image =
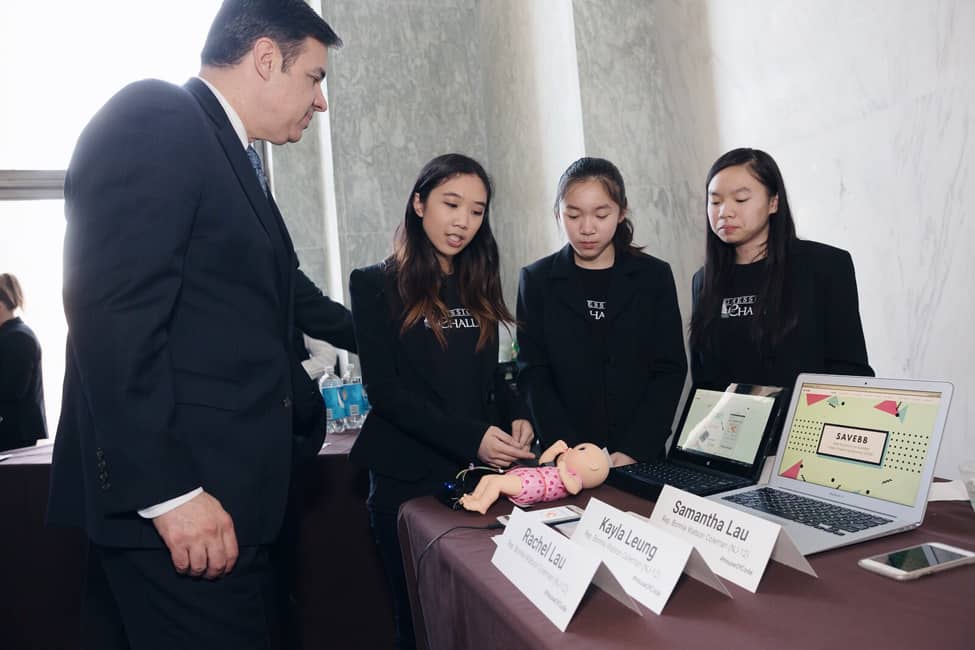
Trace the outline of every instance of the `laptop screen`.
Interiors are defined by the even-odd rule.
[[[698,389],[692,395],[676,445],[681,452],[718,458],[747,467],[753,464],[775,406],[775,395],[782,390],[776,387],[756,387],[757,392],[774,392],[774,394],[749,394]]]
[[[856,387],[817,383],[803,383],[777,471],[780,476],[904,505],[913,505],[917,497],[932,435],[936,425],[942,394],[938,392],[885,388]]]

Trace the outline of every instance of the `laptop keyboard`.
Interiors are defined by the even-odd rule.
[[[690,491],[698,489],[722,491],[720,489],[741,485],[742,481],[736,479],[723,477],[696,471],[692,469],[668,463],[652,462],[642,462],[622,466],[614,469],[632,477],[653,483],[666,484]]]
[[[847,508],[765,487],[746,492],[725,496],[723,499],[757,510],[838,535],[856,532],[891,522],[891,520]]]

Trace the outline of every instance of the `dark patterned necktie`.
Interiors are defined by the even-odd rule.
[[[249,160],[255,172],[262,190],[267,197],[268,192],[268,186],[262,163],[260,158],[253,146],[248,146],[246,151]]]

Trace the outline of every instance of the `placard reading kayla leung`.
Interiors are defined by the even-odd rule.
[[[720,582],[709,570],[690,543],[669,533],[658,527],[592,497],[587,505],[585,513],[574,531],[572,539],[597,553],[627,594],[655,613],[660,614],[692,555],[701,566],[701,570],[711,575],[711,585],[727,594]],[[603,574],[597,572],[594,583],[613,595],[612,591],[603,585]]]

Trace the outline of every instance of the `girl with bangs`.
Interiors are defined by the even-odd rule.
[[[529,448],[535,433],[523,413],[504,413],[503,386],[496,386],[499,324],[514,321],[502,298],[498,251],[489,223],[491,183],[483,167],[473,159],[456,153],[433,158],[421,171],[408,198],[404,220],[396,232],[393,255],[378,264],[353,271],[350,278],[351,303],[363,379],[372,407],[351,453],[351,460],[370,469],[370,494],[367,502],[377,546],[393,593],[398,647],[407,648],[415,643],[397,530],[398,506],[410,498],[435,494],[442,483],[473,461],[505,468],[516,460],[533,458]]]

